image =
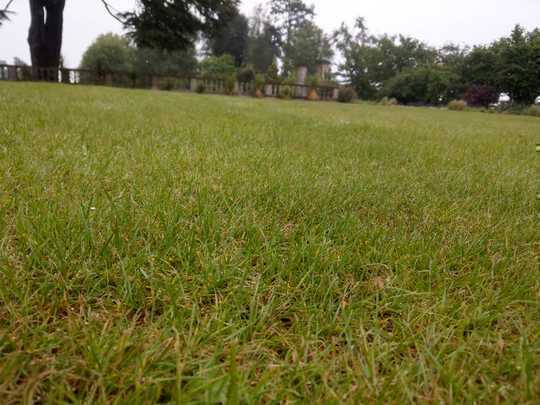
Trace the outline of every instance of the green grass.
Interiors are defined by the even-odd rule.
[[[194,402],[217,403],[313,402],[317,403],[392,402],[538,403],[540,399],[540,230],[538,224],[538,160],[534,145],[540,135],[540,120],[536,118],[413,108],[300,102],[40,84],[0,84],[0,402],[6,404],[24,401],[108,403]]]

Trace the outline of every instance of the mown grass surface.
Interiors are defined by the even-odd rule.
[[[536,198],[538,175],[534,145],[540,135],[540,119],[427,109],[297,102],[37,84],[0,84],[0,400],[5,404],[29,400],[52,402],[274,402],[431,402],[532,403],[540,401],[540,312],[539,235]]]

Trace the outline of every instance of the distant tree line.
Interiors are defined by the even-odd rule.
[[[352,86],[363,99],[380,99],[384,97],[392,97],[405,104],[445,104],[454,99],[465,99],[470,106],[486,106],[498,100],[501,93],[506,93],[513,102],[521,104],[532,104],[540,94],[540,29],[528,32],[519,25],[515,27],[509,36],[500,39],[487,46],[461,47],[457,45],[449,45],[436,49],[416,39],[401,35],[393,36],[386,35],[378,36],[371,35],[367,29],[364,20],[360,17],[352,30],[344,25],[334,33],[335,43],[343,58],[338,69],[344,80]]]

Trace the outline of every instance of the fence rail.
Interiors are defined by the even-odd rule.
[[[178,91],[203,91],[207,93],[222,94],[253,95],[256,90],[254,82],[235,82],[233,86],[225,80],[218,78],[196,76],[184,77],[168,75],[138,75],[134,73],[113,71],[109,72],[101,72],[79,69],[57,68],[46,68],[27,66],[21,66],[0,64],[0,81],[43,81],[75,85],[98,85],[129,88],[150,89]],[[274,82],[267,82],[260,91],[261,95],[268,97],[288,97],[300,99],[307,98],[311,90],[315,89],[319,100],[336,100],[338,95],[338,87],[329,85],[312,87],[301,84],[286,84]]]

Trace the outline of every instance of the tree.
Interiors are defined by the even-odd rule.
[[[534,103],[540,92],[540,30],[538,29],[528,32],[522,27],[517,25],[508,38],[504,38],[492,44],[491,48],[496,56],[494,67],[496,74],[495,78],[497,86],[501,91],[508,93],[513,101],[517,103],[530,104]]]
[[[334,33],[334,38],[337,48],[341,54],[343,62],[339,66],[341,76],[345,78],[348,83],[353,86],[360,97],[369,99],[377,98],[384,83],[404,71],[434,64],[437,58],[436,50],[413,38],[400,35],[396,36],[383,35],[378,37],[370,35],[363,18],[358,18],[352,31],[343,24],[339,30]]]
[[[376,52],[374,45],[376,42],[376,38],[369,34],[364,18],[360,17],[355,21],[354,30],[350,30],[344,23],[335,31],[333,37],[337,48],[341,55],[342,61],[338,67],[339,71],[338,75],[342,77],[347,84],[354,88],[359,97],[368,99],[374,98],[378,90],[377,85],[370,76],[372,67],[376,58]]]
[[[200,63],[200,67],[201,73],[205,76],[215,78],[226,78],[230,77],[236,73],[236,69],[234,64],[234,60],[232,56],[227,54],[225,54],[218,57],[216,56],[210,56],[206,58]]]
[[[465,56],[461,73],[463,82],[468,86],[489,86],[498,88],[497,80],[495,72],[497,64],[497,55],[492,47],[480,46],[476,46]]]
[[[279,45],[279,34],[277,30],[270,21],[263,7],[259,6],[255,9],[254,16],[250,19],[247,55],[247,64],[252,66],[258,72],[266,72],[275,59],[281,55]]]
[[[396,98],[400,103],[407,104],[421,104],[436,105],[445,104],[456,97],[455,88],[459,78],[450,70],[440,66],[434,65],[430,66],[425,66],[406,70],[400,73],[386,82],[382,91],[385,96]]]
[[[138,0],[138,9],[133,11],[119,14],[130,35],[138,47],[145,48],[161,49],[170,51],[177,50],[184,50],[192,45],[196,34],[201,32],[210,35],[214,34],[221,26],[237,13],[237,6],[240,0]]]
[[[129,45],[129,41],[124,37],[111,33],[107,33],[99,36],[88,48],[83,55],[81,63],[81,69],[90,70],[94,72],[107,72],[116,71],[129,72],[133,70],[134,59],[135,55],[135,49]]]
[[[22,66],[24,67],[29,65],[25,62],[25,61],[20,58],[16,57],[14,57],[13,60],[13,65],[16,66]]]
[[[194,46],[182,51],[165,51],[157,49],[151,49],[145,48],[135,49],[134,65],[133,69],[137,76],[162,75],[171,76],[187,76],[195,72],[197,65],[196,52]]]
[[[317,65],[324,61],[329,61],[333,58],[334,52],[331,45],[330,40],[318,26],[311,22],[306,22],[292,33],[289,48],[287,52],[287,58],[290,66],[307,66],[310,74],[316,74]]]
[[[30,0],[30,5],[31,21],[28,39],[32,63],[33,67],[58,67],[60,63],[63,27],[63,16],[65,0]]]
[[[195,37],[199,32],[211,33],[218,29],[228,18],[236,13],[239,0],[138,0],[138,7],[134,11],[122,13],[113,13],[111,7],[106,0],[101,0],[108,12],[115,18],[122,22],[138,46],[168,50],[184,50],[192,46]],[[62,43],[63,15],[65,0],[30,0],[31,21],[28,40],[33,65],[37,67],[59,67],[60,59]],[[0,20],[7,18],[10,6],[13,0],[9,0],[8,4],[0,13]]]
[[[218,29],[208,40],[208,46],[209,50],[213,55],[218,56],[225,54],[233,56],[236,66],[239,67],[243,65],[247,58],[247,51],[249,36],[249,26],[248,19],[243,15],[238,13],[225,25]]]
[[[1,27],[4,21],[9,21],[9,15],[13,13],[9,10],[10,5],[12,4],[14,0],[8,0],[8,1],[4,8],[2,9],[0,9],[0,27]]]
[[[278,41],[281,49],[281,53],[284,57],[283,70],[286,75],[292,67],[290,59],[288,55],[291,49],[291,44],[293,33],[308,22],[312,22],[315,15],[314,6],[308,6],[301,0],[272,0],[270,3],[270,14],[273,19],[273,24],[278,35]]]

